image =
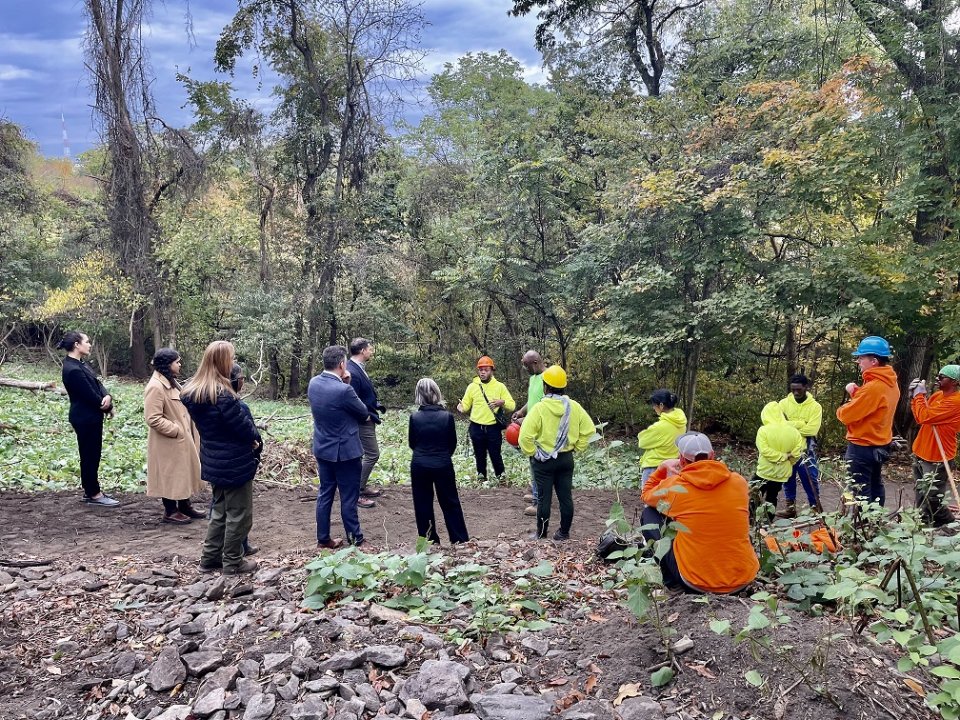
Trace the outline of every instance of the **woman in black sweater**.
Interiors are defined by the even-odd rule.
[[[104,415],[112,415],[113,409],[112,399],[93,371],[83,360],[90,353],[92,345],[87,335],[76,331],[67,331],[57,347],[67,351],[62,370],[62,381],[70,400],[69,420],[77,436],[80,459],[81,484],[84,492],[84,500],[87,504],[115,508],[120,502],[102,492],[98,479],[98,471],[101,458]]]
[[[415,402],[420,408],[410,416],[408,430],[408,443],[413,452],[410,469],[415,516],[419,535],[435,543],[439,543],[434,512],[433,499],[435,490],[451,543],[462,543],[469,539],[455,481],[455,474],[452,457],[457,445],[457,438],[454,416],[444,409],[444,400],[436,383],[431,378],[422,378],[416,385]]]

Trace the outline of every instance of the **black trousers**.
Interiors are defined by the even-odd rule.
[[[574,469],[575,465],[572,451],[558,453],[558,457],[541,462],[531,458],[530,464],[537,491],[537,535],[542,538],[546,536],[549,526],[553,493],[556,492],[560,513],[560,524],[559,529],[563,532],[569,532],[574,515],[574,503],[572,493]]]
[[[501,449],[503,440],[501,430],[495,423],[490,425],[482,425],[472,422],[469,426],[469,434],[474,452],[477,471],[479,475],[487,476],[487,454],[489,454],[495,475],[500,476],[505,472]]]
[[[700,591],[694,589],[684,582],[679,570],[672,544],[670,550],[661,558],[657,562],[660,568],[664,583],[667,588],[677,590],[692,594],[700,594]],[[642,531],[644,538],[652,543],[661,539],[661,528],[669,522],[669,518],[663,515],[653,507],[645,506],[641,515],[641,526],[656,525],[656,527]]]
[[[852,483],[852,488],[858,499],[877,503],[882,507],[885,503],[885,490],[881,475],[883,465],[889,457],[889,452],[886,446],[880,447],[864,446],[848,443],[845,454],[845,458]]]
[[[440,506],[449,538],[451,543],[465,542],[469,539],[455,481],[455,471],[452,463],[445,467],[439,468],[427,467],[411,462],[411,485],[418,536],[426,538],[432,542],[439,543],[434,510],[434,492]]]
[[[103,418],[98,421],[91,421],[72,425],[77,437],[80,460],[80,468],[81,484],[86,497],[91,498],[100,494],[101,488],[98,479],[98,472],[102,454]]]

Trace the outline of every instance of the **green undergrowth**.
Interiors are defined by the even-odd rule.
[[[329,605],[354,601],[370,601],[407,613],[411,621],[441,626],[450,639],[476,638],[487,633],[523,630],[544,630],[559,621],[548,617],[548,609],[567,600],[567,596],[550,563],[545,561],[534,567],[498,574],[489,567],[471,561],[449,560],[441,554],[429,552],[426,540],[420,537],[414,554],[402,555],[386,552],[371,555],[351,546],[332,554],[319,556],[306,566],[308,573],[303,604],[305,608],[320,609]]]
[[[753,534],[761,565],[749,615],[741,628],[715,616],[710,629],[737,644],[747,644],[758,666],[745,669],[744,680],[772,696],[776,678],[764,678],[762,661],[791,669],[796,677],[822,698],[840,708],[836,689],[841,677],[830,664],[835,655],[831,648],[841,636],[865,633],[899,657],[897,668],[923,692],[926,704],[947,720],[960,719],[960,603],[960,552],[954,534],[924,526],[914,508],[907,508],[893,514],[872,504],[844,514],[829,513],[821,520],[835,532],[841,546],[837,552],[815,552],[810,533],[820,527],[813,516],[804,515],[796,522],[780,520],[765,529],[778,541],[778,549],[770,550],[756,527]],[[642,546],[630,546],[610,557],[618,563],[609,570],[608,588],[619,587],[627,592],[626,608],[660,631],[663,653],[669,658],[673,630],[663,619],[668,600],[653,556],[662,556],[670,547],[664,540],[644,554]],[[803,617],[831,617],[838,631],[824,633],[812,647],[793,647],[779,630],[793,622],[803,622]],[[623,537],[634,538],[641,528],[630,528],[619,505],[615,505],[607,525]],[[655,686],[671,682],[674,672],[665,671],[650,679]],[[665,537],[689,531],[671,522]]]
[[[69,402],[65,395],[0,387],[0,489],[28,491],[79,490],[79,462],[75,436],[67,418]],[[140,492],[145,487],[147,428],[143,419],[143,384],[109,378],[105,384],[115,400],[116,416],[105,423],[103,455],[100,473],[101,484],[109,491]],[[306,403],[266,401],[250,397],[246,398],[269,447],[259,478],[285,482],[315,482],[315,466],[311,460],[312,422]],[[618,440],[606,441],[598,435],[587,451],[578,457],[575,486],[582,488],[636,487],[639,479],[636,447]],[[384,484],[408,484],[411,452],[407,444],[407,426],[410,409],[388,411],[377,431],[381,456],[372,478]],[[522,486],[529,482],[529,461],[507,443],[502,446],[507,475],[501,484],[490,469],[487,479],[478,478],[465,422],[457,422],[458,447],[453,459],[460,487],[478,488],[505,485]],[[39,373],[32,371],[19,377],[35,380],[58,380],[54,372]],[[4,375],[17,376],[7,370]]]

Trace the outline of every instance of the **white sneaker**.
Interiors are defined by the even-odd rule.
[[[100,498],[94,498],[86,497],[84,501],[88,504],[93,505],[97,505],[107,507],[115,507],[120,505],[119,501],[105,494],[101,494]]]

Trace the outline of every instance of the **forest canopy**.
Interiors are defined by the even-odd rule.
[[[504,52],[466,54],[429,79],[429,102],[415,124],[397,121],[397,103],[420,68],[424,21],[417,6],[398,0],[241,2],[209,62],[222,74],[216,82],[179,77],[189,93],[194,123],[175,129],[156,116],[143,68],[118,65],[149,54],[134,30],[148,4],[86,0],[88,55],[103,143],[73,163],[41,157],[15,122],[0,121],[0,337],[4,356],[18,346],[51,348],[64,329],[80,328],[94,337],[102,371],[143,376],[154,349],[173,344],[193,368],[210,339],[229,338],[272,398],[301,396],[324,345],[371,337],[379,347],[375,371],[395,404],[407,404],[415,378],[430,375],[453,394],[482,353],[498,360],[498,376],[520,388],[522,352],[533,347],[571,372],[571,390],[595,417],[630,428],[641,421],[651,389],[673,387],[695,423],[749,436],[764,400],[783,392],[790,374],[805,371],[824,405],[839,404],[844,383],[856,377],[848,353],[864,334],[889,338],[902,384],[960,355],[957,216],[959,57],[955,4],[860,0],[790,3],[749,1],[673,3],[515,0],[513,14],[537,14],[547,82],[529,83],[519,62]],[[231,82],[244,56],[266,65],[277,79],[268,111],[237,96]]]

